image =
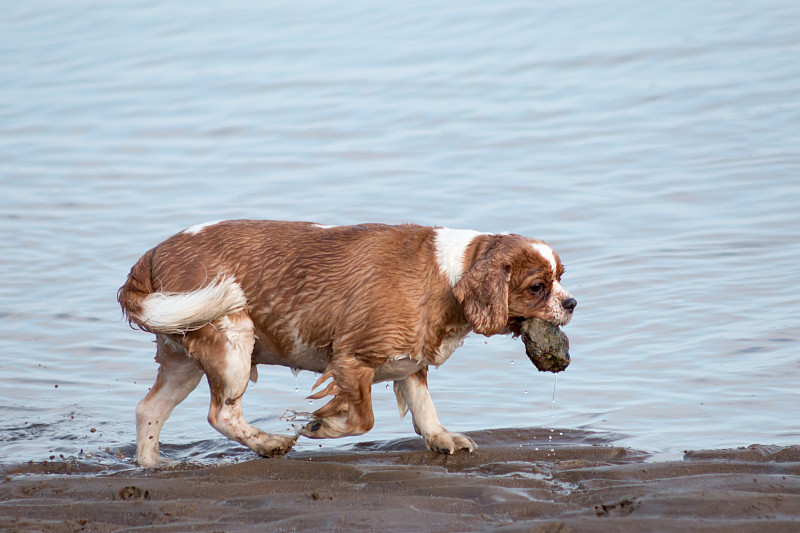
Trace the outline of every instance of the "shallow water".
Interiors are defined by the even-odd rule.
[[[800,267],[800,8],[793,1],[619,2],[578,1],[560,4],[407,2],[377,7],[364,2],[305,2],[302,6],[233,0],[220,10],[187,2],[16,2],[5,7],[0,30],[0,459],[15,462],[63,454],[112,463],[133,453],[133,408],[154,380],[153,346],[149,335],[128,329],[114,298],[131,265],[146,249],[190,224],[224,218],[303,219],[329,224],[406,221],[535,236],[551,242],[567,266],[564,282],[580,301],[575,318],[567,328],[574,363],[560,376],[553,404],[554,376],[535,372],[519,340],[473,336],[429,380],[441,420],[453,431],[516,427],[558,428],[669,456],[689,448],[798,443],[800,439]],[[248,458],[249,452],[219,436],[204,420],[209,393],[203,385],[174,413],[162,434],[166,454],[176,459]],[[260,380],[245,396],[245,414],[259,426],[276,431],[288,430],[292,411],[307,411],[312,374],[262,368]],[[301,441],[303,450],[413,435],[410,420],[399,421],[392,391],[382,384],[374,386],[377,426],[363,438],[321,442]]]

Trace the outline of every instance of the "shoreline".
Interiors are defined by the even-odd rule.
[[[647,453],[597,442],[575,444],[573,435],[537,448],[531,445],[531,433],[541,430],[510,429],[468,433],[480,445],[476,453],[445,456],[424,450],[420,439],[412,438],[371,444],[349,451],[298,452],[282,458],[259,459],[209,466],[180,464],[171,468],[149,471],[131,468],[114,471],[89,463],[49,462],[0,467],[0,529],[12,531],[124,531],[145,526],[160,531],[247,531],[255,529],[275,531],[607,531],[611,530],[738,531],[797,531],[800,527],[800,446],[752,446],[738,449],[689,451],[682,460],[649,462]]]

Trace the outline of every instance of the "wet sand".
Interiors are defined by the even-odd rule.
[[[183,464],[167,470],[122,469],[103,473],[100,466],[75,462],[50,462],[0,468],[0,531],[125,531],[143,527],[158,531],[503,531],[565,532],[570,531],[800,531],[800,446],[782,447],[756,445],[741,449],[686,452],[680,461],[650,461],[647,454],[611,445],[574,431],[558,437],[546,430],[509,429],[470,433],[480,447],[475,453],[447,457],[424,450],[419,438],[365,444],[347,452],[295,452],[286,457],[201,467]]]

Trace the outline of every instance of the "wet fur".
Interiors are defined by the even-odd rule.
[[[141,465],[158,464],[158,436],[164,420],[205,373],[211,389],[210,423],[223,434],[266,456],[287,451],[298,437],[264,434],[243,421],[240,404],[249,377],[255,377],[255,364],[275,364],[323,373],[315,388],[329,383],[312,398],[334,397],[314,413],[315,420],[300,431],[303,436],[319,438],[362,434],[374,426],[370,386],[378,379],[395,381],[399,407],[411,409],[414,425],[430,448],[447,453],[475,447],[469,438],[443,429],[427,392],[426,368],[444,363],[470,330],[486,335],[514,332],[519,319],[548,314],[550,296],[523,294],[534,277],[554,289],[564,269],[536,251],[541,242],[517,235],[474,235],[463,250],[463,268],[456,283],[437,261],[437,235],[444,230],[408,224],[397,226],[373,224],[329,228],[310,223],[239,220],[197,226],[168,239],[143,255],[133,268],[117,297],[131,325],[158,335],[160,371],[156,383],[137,409],[137,456]],[[191,314],[192,297],[203,293],[202,313]]]

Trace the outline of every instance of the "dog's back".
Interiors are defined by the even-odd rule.
[[[197,226],[176,234],[149,251],[135,264],[118,295],[120,305],[131,324],[149,332],[173,334],[197,329],[221,316],[245,309],[258,328],[268,332],[288,323],[303,335],[313,335],[315,342],[331,341],[332,330],[349,331],[359,324],[393,324],[404,322],[419,312],[420,306],[432,305],[430,290],[441,274],[434,264],[433,229],[413,225],[395,226],[368,224],[355,226],[329,227],[311,223],[239,220]]]

